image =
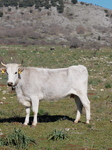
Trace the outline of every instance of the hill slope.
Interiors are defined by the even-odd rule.
[[[0,43],[3,44],[47,44],[67,44],[71,45],[87,47],[91,47],[91,45],[98,45],[98,44],[102,45],[111,46],[112,34],[112,10],[110,10],[97,6],[90,4],[78,2],[77,4],[71,4],[70,2],[66,2],[64,5],[64,12],[62,13],[58,13],[56,8],[52,7],[48,9],[41,8],[41,11],[37,9],[34,8],[36,7],[22,8],[6,7],[1,8],[3,15],[0,19]]]

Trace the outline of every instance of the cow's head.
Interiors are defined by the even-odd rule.
[[[4,73],[6,72],[8,76],[8,81],[7,82],[8,86],[12,86],[13,87],[18,83],[20,75],[19,75],[23,70],[23,68],[20,68],[21,64],[3,64],[1,61],[1,63],[4,67],[5,68],[1,68],[1,72]]]

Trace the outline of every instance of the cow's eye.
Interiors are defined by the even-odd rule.
[[[17,74],[17,72],[14,73]]]

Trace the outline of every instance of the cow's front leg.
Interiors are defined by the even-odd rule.
[[[37,122],[37,116],[39,104],[39,100],[38,97],[34,96],[30,99],[32,99],[32,109],[34,116],[32,126],[36,126]]]
[[[30,107],[26,107],[26,116],[25,120],[24,125],[28,125],[29,121],[30,113]]]
[[[22,96],[18,96],[18,100],[22,105],[26,107],[26,117],[24,123],[24,125],[28,125],[29,122],[30,112],[31,103],[28,98]]]

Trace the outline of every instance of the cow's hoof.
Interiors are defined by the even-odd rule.
[[[90,124],[89,120],[88,122],[87,120],[86,124]]]
[[[74,121],[75,124],[79,123],[77,122],[79,121]]]
[[[25,127],[29,125],[23,124],[22,123],[22,127]]]
[[[86,125],[90,125],[90,123],[86,123]]]
[[[32,128],[36,127],[36,125],[31,125],[31,129]]]

